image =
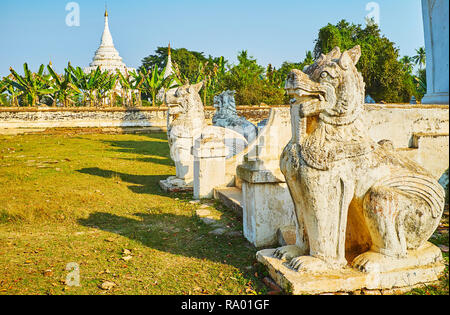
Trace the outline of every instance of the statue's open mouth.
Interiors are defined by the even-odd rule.
[[[291,104],[300,104],[306,102],[317,101],[321,101],[325,99],[326,92],[324,86],[317,82],[311,80],[308,75],[303,72],[299,70],[294,70],[288,77],[285,88],[287,94],[292,97]]]
[[[309,102],[314,101],[322,101],[326,98],[324,98],[325,93],[326,92],[309,89],[299,88],[295,88],[297,89],[287,89],[287,93],[289,96],[293,96],[290,100],[291,105],[292,104],[299,104],[303,103],[307,101]]]

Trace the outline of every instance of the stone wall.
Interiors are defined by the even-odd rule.
[[[396,148],[412,148],[414,135],[419,133],[436,134],[449,134],[449,105],[403,105],[387,104],[383,105],[373,104],[366,104],[365,108],[364,119],[365,123],[368,127],[370,136],[376,141],[387,139],[391,140]]]
[[[83,127],[94,128],[123,127],[147,128],[157,130],[165,130],[167,110],[165,107],[128,109],[124,108],[68,108],[64,109],[56,108],[12,108],[2,107],[0,111],[0,133],[4,133],[8,129],[39,128],[78,128]],[[398,104],[366,104],[366,110],[364,118],[369,128],[370,135],[376,140],[389,139],[394,142],[396,148],[406,148],[413,147],[413,136],[420,133],[448,135],[449,131],[449,105],[420,105]],[[237,106],[238,114],[255,123],[268,118],[271,106]],[[209,124],[215,111],[214,107],[205,107],[205,115]],[[287,107],[283,105],[271,107]]]
[[[150,128],[156,130],[166,130],[167,107],[147,108],[132,108],[128,109],[124,108],[58,108],[12,108],[4,107],[0,109],[0,133],[2,133],[1,129],[45,128],[100,128],[135,127]],[[251,122],[256,123],[268,117],[271,108],[267,106],[240,106],[238,109],[238,114],[245,117]],[[215,107],[205,107],[205,116],[210,124],[215,111]]]
[[[163,108],[137,109],[115,108],[107,108],[103,109],[93,108],[69,108],[65,109],[53,108],[0,108],[0,128],[72,128],[87,127],[91,128],[108,127],[147,127],[166,128],[166,113],[167,109]]]

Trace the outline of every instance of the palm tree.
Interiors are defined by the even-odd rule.
[[[425,67],[426,62],[426,52],[423,46],[418,49],[416,49],[416,55],[412,57],[412,58],[417,66],[418,64],[421,70],[424,65]]]
[[[28,99],[28,104],[31,106],[35,106],[39,101],[39,96],[52,93],[52,90],[48,88],[47,82],[47,78],[43,75],[44,69],[44,65],[42,64],[39,69],[37,73],[32,73],[29,69],[26,62],[24,65],[24,76],[19,75],[11,66],[10,70],[15,80],[16,81],[10,81],[12,85],[21,91]]]

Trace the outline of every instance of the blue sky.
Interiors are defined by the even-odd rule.
[[[263,65],[272,64],[277,67],[284,61],[298,62],[303,59],[307,50],[312,50],[319,29],[329,23],[335,23],[342,19],[358,24],[364,24],[364,17],[372,11],[366,11],[366,5],[372,1],[358,0],[190,0],[126,0],[107,0],[110,28],[116,47],[128,66],[139,67],[143,57],[153,53],[158,46],[166,46],[169,40],[176,49],[181,47],[202,52],[206,55],[222,56],[235,63],[238,51],[245,49]],[[87,0],[78,0],[80,11],[80,26],[70,27],[66,25],[66,5],[72,1],[58,0],[1,0],[0,5],[0,35],[2,39],[0,50],[0,77],[9,74],[9,66],[21,70],[25,60],[34,71],[42,63],[46,64],[51,60],[57,71],[63,70],[69,60],[74,65],[85,67],[90,63],[95,51],[98,47],[103,29],[103,17],[105,1]],[[413,55],[416,48],[424,45],[421,0],[378,0],[381,32],[396,44],[402,55]]]

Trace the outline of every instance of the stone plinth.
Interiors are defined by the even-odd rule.
[[[287,188],[287,185],[267,170],[252,169],[252,164],[247,162],[237,168],[237,173],[242,182],[243,208],[243,232],[247,240],[257,247],[272,246],[278,244],[278,235],[279,229],[287,226],[291,226],[295,224],[293,218],[294,212],[292,199]]]
[[[383,272],[363,273],[356,269],[349,267],[339,270],[331,270],[326,272],[316,273],[296,271],[292,269],[283,261],[273,256],[275,249],[267,249],[257,252],[256,256],[258,261],[267,267],[269,273],[276,283],[285,290],[295,294],[318,294],[344,292],[370,291],[377,291],[394,292],[405,288],[408,290],[421,285],[437,282],[445,267],[442,261],[442,256],[440,250],[429,242],[421,248],[415,251],[410,252],[406,262],[402,262],[405,267],[400,267],[396,269]]]
[[[194,188],[193,190],[195,199],[206,198],[212,198],[214,193],[214,188],[223,185],[225,180],[226,166],[226,157],[228,153],[228,150],[224,143],[224,139],[199,139],[193,148],[194,164]]]

